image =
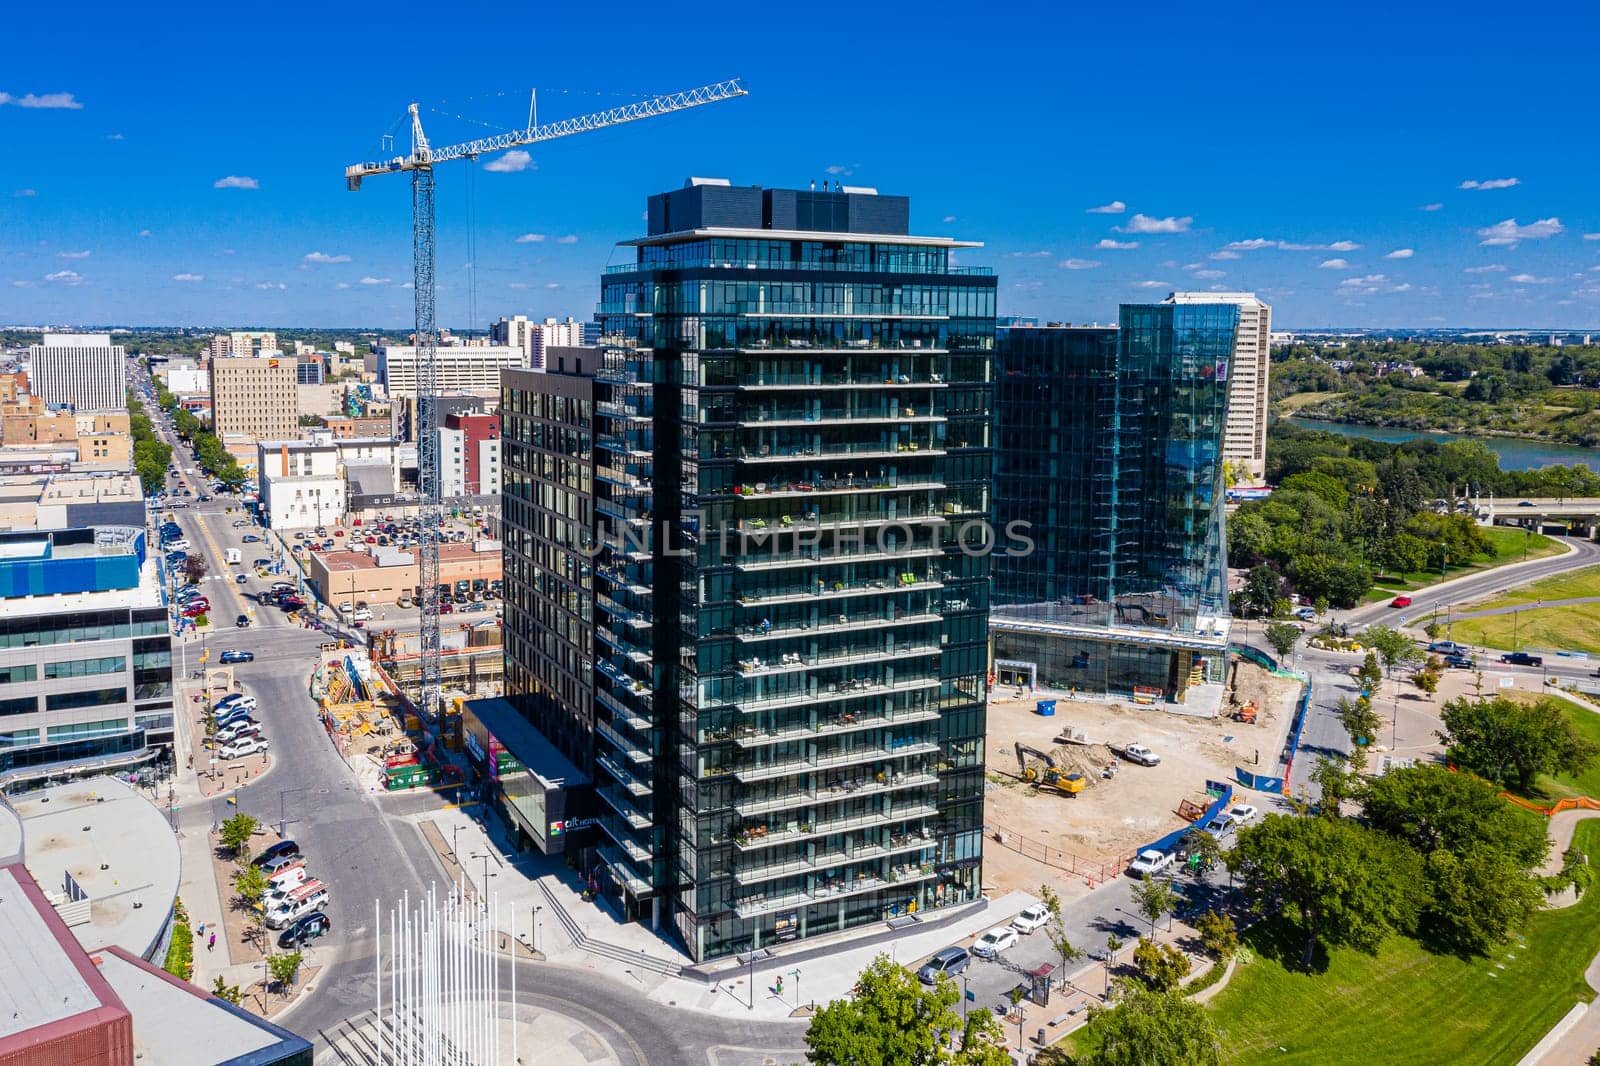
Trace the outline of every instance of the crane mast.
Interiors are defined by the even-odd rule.
[[[412,179],[414,326],[416,396],[412,421],[417,433],[421,505],[419,517],[419,696],[416,706],[423,722],[436,723],[441,709],[442,677],[439,575],[445,511],[442,489],[439,429],[439,372],[435,310],[435,165],[600,129],[747,95],[739,80],[729,80],[538,126],[532,120],[526,129],[436,149],[429,144],[416,102],[408,107],[413,132],[410,155],[346,166],[347,188],[357,191],[365,177],[409,171]]]

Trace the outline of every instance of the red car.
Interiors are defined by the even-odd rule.
[[[197,599],[184,606],[182,613],[185,617],[196,617],[209,611],[210,607],[209,603],[202,599]]]
[[[1390,606],[1394,608],[1402,608],[1411,606],[1413,601],[1411,597],[1405,595],[1401,595],[1394,598],[1391,602]]]

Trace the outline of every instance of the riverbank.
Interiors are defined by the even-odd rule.
[[[1464,440],[1479,441],[1495,454],[1502,469],[1510,471],[1533,470],[1552,465],[1582,465],[1600,474],[1600,453],[1595,449],[1555,442],[1547,439],[1509,434],[1501,431],[1475,431],[1469,434],[1440,431],[1407,429],[1288,416],[1283,421],[1301,428],[1339,435],[1399,444],[1423,437],[1441,443]]]

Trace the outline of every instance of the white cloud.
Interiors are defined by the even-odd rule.
[[[1163,281],[1155,280],[1143,280],[1135,283],[1135,287],[1148,289],[1155,288],[1164,288],[1168,287],[1168,283]]]
[[[1444,204],[1435,202],[1419,206],[1418,210],[1426,212],[1434,212],[1442,209],[1443,205]]]
[[[1227,250],[1237,251],[1249,251],[1276,247],[1280,243],[1276,240],[1261,238],[1248,239],[1230,242],[1226,247]]]
[[[254,287],[259,290],[268,291],[274,290],[281,291],[287,289],[287,285],[281,282],[277,283],[267,281],[256,283]]]
[[[1057,264],[1059,268],[1070,270],[1083,270],[1096,268],[1101,266],[1102,262],[1076,258],[1070,258],[1061,261]]]
[[[351,257],[346,254],[336,254],[332,255],[318,251],[314,251],[303,256],[303,262],[310,264],[329,264],[346,263],[351,261]]]
[[[1360,276],[1347,277],[1341,281],[1336,291],[1340,296],[1367,296],[1382,293],[1401,293],[1409,291],[1413,287],[1408,283],[1393,284],[1387,275],[1379,273]]]
[[[545,283],[545,289],[549,290],[553,290],[561,288],[561,284],[556,282]]]
[[[1236,260],[1241,258],[1238,252],[1226,250],[1220,250],[1211,254],[1207,257],[1214,260]]]
[[[345,282],[337,282],[334,287],[340,290],[347,289],[351,287],[349,283]]]
[[[537,168],[529,152],[522,150],[511,150],[485,164],[483,169],[488,172],[499,173],[514,173]]]
[[[529,286],[523,282],[507,282],[507,288],[515,290],[526,290]]]
[[[89,258],[92,253],[88,250],[83,250],[79,251],[64,251],[57,253],[59,258],[80,260]]]
[[[1226,276],[1226,272],[1221,270],[1213,269],[1200,269],[1192,272],[1196,278],[1209,280],[1218,279]]]
[[[1400,248],[1387,253],[1384,258],[1390,260],[1395,260],[1408,259],[1414,256],[1414,249],[1410,248]]]
[[[199,274],[191,273],[178,273],[172,276],[172,280],[179,282],[198,282],[204,280],[204,276]]]
[[[121,141],[126,139],[123,134],[119,132],[114,132],[107,135],[105,139],[113,141]]]
[[[259,182],[257,178],[246,176],[231,175],[218,179],[212,187],[219,189],[234,189],[253,190],[259,188]]]
[[[1502,264],[1490,264],[1482,266],[1465,268],[1463,272],[1469,274],[1480,274],[1504,272],[1509,268]]]
[[[1326,246],[1327,250],[1339,252],[1348,252],[1358,250],[1363,246],[1356,242],[1348,240],[1340,240],[1331,243]]]
[[[570,245],[578,242],[579,238],[575,235],[568,234],[557,239],[557,243]]]
[[[1541,219],[1527,225],[1519,225],[1513,217],[1477,231],[1481,245],[1513,247],[1521,240],[1543,240],[1564,232],[1565,228],[1556,217]]]
[[[1104,214],[1120,214],[1125,212],[1127,208],[1126,203],[1120,200],[1114,200],[1108,203],[1088,209],[1085,213]]]
[[[229,248],[222,249],[222,254],[230,256],[235,255],[236,253],[235,249]]]
[[[533,233],[529,232],[521,235],[514,239],[516,243],[537,243],[545,241],[546,235],[542,233]]]
[[[1456,188],[1464,190],[1476,189],[1481,190],[1493,190],[1513,187],[1520,184],[1520,179],[1515,177],[1510,178],[1481,180],[1465,180]]]
[[[1278,239],[1253,238],[1245,240],[1231,242],[1226,246],[1226,250],[1239,251],[1251,251],[1271,248],[1286,251],[1325,251],[1348,252],[1357,250],[1363,247],[1360,243],[1349,240],[1340,240],[1325,244],[1316,244],[1295,242]]]
[[[34,286],[34,282],[27,280],[15,280],[11,282],[13,287],[20,288],[30,288]]]
[[[1319,269],[1332,269],[1343,270],[1351,268],[1349,264],[1344,258],[1331,258],[1323,261],[1319,265]]]
[[[1192,216],[1156,218],[1136,212],[1125,227],[1113,227],[1118,232],[1138,234],[1177,233],[1188,231],[1193,221]]]
[[[45,275],[44,280],[48,282],[72,286],[80,284],[85,280],[81,274],[71,270],[62,270]]]
[[[1600,241],[1600,232],[1595,233],[1586,233],[1582,236],[1584,240],[1595,241]],[[25,193],[32,192],[29,190],[24,190]]]
[[[1520,273],[1515,275],[1510,276],[1507,280],[1513,283],[1522,284],[1546,284],[1554,282],[1556,279],[1552,277],[1540,277],[1526,273]]]
[[[361,278],[359,284],[369,286],[392,284],[392,278],[381,278],[366,276]]]
[[[1016,258],[1050,258],[1054,254],[1049,251],[1043,250],[1032,252],[1017,252],[1009,253],[1007,257]]]
[[[41,94],[27,93],[20,97],[14,96],[10,93],[0,92],[0,105],[8,104],[29,109],[82,109],[83,105],[76,100],[73,93],[55,93]]]
[[[141,238],[147,238],[152,235],[152,231],[148,229],[143,229],[136,235]]]
[[[837,164],[826,167],[825,172],[832,176],[852,176],[860,165],[859,163],[854,163],[847,165]]]
[[[30,188],[23,188],[15,191],[12,195],[17,198],[29,198],[37,196],[37,190]]]
[[[1136,241],[1131,241],[1123,242],[1108,238],[1100,240],[1096,246],[1097,249],[1106,250],[1125,250],[1138,248],[1141,245]]]
[[[957,216],[953,215],[948,215],[943,217],[942,221],[945,223],[949,223],[957,221]]]

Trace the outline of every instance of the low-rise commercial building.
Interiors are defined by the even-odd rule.
[[[363,602],[373,605],[395,603],[402,597],[414,597],[419,584],[419,566],[414,552],[376,546],[370,551],[350,550],[310,553],[306,577],[319,599],[328,604]],[[469,544],[456,543],[440,545],[440,583],[452,585],[459,581],[492,583],[502,578],[501,544],[497,541],[481,541]]]
[[[344,517],[346,502],[346,487],[338,449],[334,444],[292,440],[263,441],[257,445],[256,467],[261,513],[268,527],[276,530],[312,528],[334,524]]]
[[[148,554],[143,528],[105,526],[42,532],[0,533],[0,718],[0,788],[95,768],[143,763],[171,749],[173,735],[173,665],[168,610],[163,601],[157,558]]]

